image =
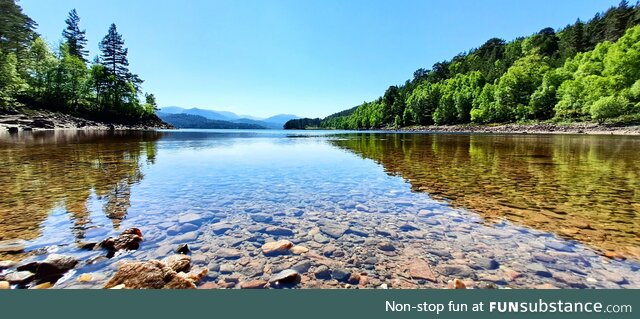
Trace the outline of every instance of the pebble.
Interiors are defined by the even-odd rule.
[[[465,289],[467,288],[464,282],[461,280],[457,278],[448,281],[447,285],[449,289]]]
[[[529,271],[533,272],[537,275],[543,277],[549,278],[553,276],[552,275],[546,267],[540,264],[536,263],[531,263],[525,266]]]
[[[174,237],[172,241],[172,242],[177,243],[182,243],[195,241],[198,237],[199,236],[198,232],[194,231],[193,231]]]
[[[211,228],[212,232],[217,235],[221,235],[232,229],[233,229],[233,225],[232,225],[225,223],[217,223],[211,226]]]
[[[286,269],[274,275],[270,278],[269,283],[276,287],[281,286],[292,285],[300,283],[301,279],[300,274],[296,271],[292,269]]]
[[[545,242],[545,246],[548,248],[558,251],[565,252],[572,252],[574,251],[572,247],[566,244],[560,242],[552,241],[547,241],[549,242]]]
[[[243,255],[241,251],[236,249],[226,248],[221,248],[216,252],[216,256],[221,258],[228,259],[239,259]]]
[[[266,228],[264,232],[271,235],[278,236],[293,236],[294,232],[290,229],[282,227],[276,226],[270,226]]]
[[[292,266],[291,268],[299,273],[306,273],[311,267],[311,262],[307,260],[303,261],[302,261]]]
[[[269,223],[273,221],[273,217],[272,216],[267,214],[260,213],[258,214],[254,214],[250,215],[250,217],[253,221],[261,223]]]
[[[181,215],[178,217],[178,221],[180,224],[193,223],[191,224],[200,222],[202,218],[201,215],[193,213],[186,213],[188,214]]]
[[[390,242],[381,242],[376,245],[378,249],[387,252],[395,251],[396,249],[394,245]]]
[[[408,273],[411,278],[416,279],[422,279],[427,280],[432,282],[436,282],[436,276],[432,271],[430,267],[429,263],[421,259],[417,259],[408,263]]]
[[[258,279],[254,280],[253,280],[241,283],[240,287],[242,288],[240,289],[263,289],[269,283],[264,280]]]
[[[330,237],[336,239],[340,238],[348,229],[349,228],[345,226],[332,224],[333,225],[324,225],[320,226],[320,231]]]
[[[456,276],[466,278],[473,276],[473,271],[469,266],[463,265],[443,265],[437,267],[437,272],[438,272],[443,275],[448,276]]]
[[[187,254],[191,251],[190,250],[187,244],[182,244],[178,246],[175,251],[179,254]]]
[[[314,241],[319,242],[317,243],[325,244],[330,242],[330,239],[323,235],[319,233],[318,233],[313,236]]]
[[[314,272],[315,277],[319,279],[330,279],[331,277],[331,271],[327,266],[323,265],[319,266],[318,266]]]
[[[341,282],[347,282],[347,281],[351,275],[351,272],[345,269],[341,268],[337,268],[332,271],[331,276],[332,278]]]
[[[0,241],[0,252],[11,253],[13,253],[22,252],[25,248],[27,244],[28,243],[24,240],[18,239],[11,239],[13,240],[8,240]]]
[[[14,267],[17,263],[17,262],[10,260],[2,260],[4,261],[0,261],[0,270],[8,269],[9,268]]]
[[[10,289],[10,283],[7,281],[0,281],[0,290],[5,290]]]
[[[474,260],[475,265],[476,265],[482,269],[489,270],[494,270],[499,268],[500,265],[495,259],[482,257]]]
[[[93,281],[93,276],[90,274],[83,274],[78,277],[78,281],[83,282],[89,282]]]
[[[233,273],[235,270],[235,266],[232,264],[224,264],[220,265],[220,270],[219,268],[220,273],[226,274]]]
[[[282,254],[288,253],[291,248],[293,247],[293,244],[288,240],[278,240],[280,241],[268,242],[262,245],[261,249],[264,255],[269,256],[277,255]]]
[[[297,246],[293,246],[290,250],[291,253],[296,255],[300,255],[309,251],[309,249],[303,246],[301,246],[295,245]]]
[[[7,281],[12,284],[25,284],[33,280],[35,276],[35,274],[29,271],[15,271],[17,272],[12,272],[5,274],[4,279],[6,281]]]

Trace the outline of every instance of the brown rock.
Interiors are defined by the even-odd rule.
[[[39,284],[31,288],[32,289],[48,289],[52,287],[54,285],[50,282],[46,282]]]
[[[208,282],[197,288],[200,289],[219,289],[220,287],[220,286],[213,282]]]
[[[175,271],[164,263],[156,260],[145,262],[136,262],[126,263],[118,269],[116,273],[105,286],[105,288],[111,288],[123,284],[129,289],[191,289],[195,288],[194,282],[186,278],[177,275]]]
[[[0,290],[5,290],[10,289],[10,283],[7,281],[0,281]]]
[[[448,281],[448,285],[447,285],[449,289],[466,289],[466,285],[465,284],[462,280],[456,278],[452,280],[450,280]]]
[[[623,256],[616,252],[611,251],[607,251],[603,253],[606,258],[613,259],[617,259],[626,260],[626,257]]]
[[[429,263],[421,259],[417,259],[408,263],[407,268],[409,275],[412,279],[422,279],[427,280],[432,282],[436,282],[437,280],[435,275],[432,271],[430,267]]]
[[[176,272],[189,272],[191,268],[191,258],[187,255],[180,254],[176,254],[167,257],[162,260],[169,267]]]
[[[240,285],[241,287],[241,289],[263,289],[267,284],[267,282],[263,280],[259,279],[255,280],[249,281],[248,282],[244,282]]]
[[[286,240],[278,240],[280,241],[269,242],[262,245],[261,249],[264,255],[270,256],[271,255],[277,255],[287,253],[293,246],[293,245],[290,241]]]
[[[309,249],[303,246],[293,246],[290,250],[292,254],[299,255],[305,253],[306,253],[310,250]]]
[[[128,250],[135,250],[139,248],[139,243],[143,240],[141,231],[137,228],[131,228],[122,232],[118,237],[114,238],[110,237],[101,242],[97,247],[106,249],[110,251],[116,251],[125,249]]]
[[[361,275],[360,278],[358,285],[361,287],[365,287],[369,282],[369,277],[365,275]]]
[[[361,278],[360,274],[356,273],[352,273],[349,277],[347,281],[350,284],[359,284],[361,279]]]
[[[395,251],[396,249],[394,245],[390,242],[381,242],[377,244],[377,248],[382,251],[388,252]]]

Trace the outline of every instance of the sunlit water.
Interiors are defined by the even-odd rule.
[[[353,133],[330,131],[235,131],[193,130],[157,132],[112,132],[56,131],[0,135],[0,242],[24,239],[24,252],[0,252],[0,259],[27,260],[44,258],[52,251],[79,257],[83,263],[56,283],[56,287],[102,287],[122,259],[146,260],[167,257],[182,242],[191,247],[193,264],[211,269],[202,283],[216,282],[228,276],[239,276],[241,281],[270,277],[271,273],[309,261],[301,287],[344,287],[338,281],[315,278],[314,271],[322,264],[366,275],[370,280],[362,286],[374,288],[382,284],[400,288],[443,287],[452,278],[465,279],[470,286],[491,283],[501,287],[619,288],[640,287],[640,239],[640,139],[633,137],[587,136],[520,136],[498,135]],[[145,236],[140,249],[108,259],[100,258],[105,252],[79,249],[86,243],[99,241],[130,227],[139,227]],[[273,257],[262,256],[259,248],[264,242],[284,238],[310,249],[310,254]],[[427,263],[436,282],[414,278],[409,270],[417,260]],[[293,235],[271,235],[264,231],[271,224],[292,230]],[[321,231],[328,226],[343,226],[344,234],[334,238]],[[256,213],[270,214],[274,220],[263,224],[249,218]],[[232,248],[241,254],[232,258],[217,253],[222,248]],[[396,248],[391,252],[378,249],[377,244],[389,240]],[[77,279],[81,273],[92,273],[94,280],[80,283]],[[612,251],[628,260],[604,258],[601,254]],[[222,223],[233,227],[221,235],[213,231]],[[192,221],[181,223],[188,216]]]

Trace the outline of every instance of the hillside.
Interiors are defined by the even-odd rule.
[[[597,14],[587,22],[579,21],[560,29],[545,28],[534,34],[507,42],[502,39],[492,38],[479,47],[458,55],[449,60],[436,63],[429,69],[420,68],[402,85],[392,85],[379,98],[323,119],[320,125],[325,128],[338,129],[360,129],[438,125],[553,122],[560,123],[590,122],[607,123],[640,123],[640,25],[640,4],[630,5],[624,0],[618,6]],[[286,123],[290,127],[300,127],[303,120]]]
[[[259,125],[253,124],[240,123],[225,121],[208,119],[202,116],[187,114],[169,114],[161,112],[158,112],[159,118],[177,128],[186,128],[209,129],[265,129],[265,127]]]

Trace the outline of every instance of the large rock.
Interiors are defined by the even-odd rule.
[[[17,270],[22,271],[28,271],[35,274],[35,279],[41,281],[48,280],[55,281],[65,273],[74,268],[79,262],[77,258],[58,254],[50,254],[44,261],[25,264],[17,267]]]
[[[120,267],[116,273],[105,286],[105,288],[111,288],[122,285],[128,289],[196,289],[194,281],[179,275],[165,263],[155,260],[144,262],[135,262],[127,263]]]
[[[191,268],[191,258],[187,255],[179,254],[175,254],[177,255],[172,255],[167,257],[163,259],[163,263],[164,263],[170,268],[176,272],[189,272]]]
[[[292,269],[286,269],[272,276],[269,281],[270,284],[275,287],[293,285],[297,284],[301,281],[301,277],[299,273]]]
[[[262,245],[261,249],[264,255],[270,256],[288,253],[289,249],[293,247],[293,245],[290,241],[286,240],[278,240],[280,241],[268,242],[263,245]]]

